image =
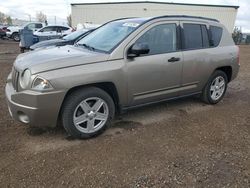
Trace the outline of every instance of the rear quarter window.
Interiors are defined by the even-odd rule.
[[[210,46],[213,47],[217,47],[219,44],[221,40],[222,36],[223,29],[220,27],[214,26],[210,26],[210,36],[211,34],[210,42]]]

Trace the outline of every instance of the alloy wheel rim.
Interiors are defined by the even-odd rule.
[[[15,35],[14,40],[18,41],[16,40],[19,40],[19,38],[20,37],[16,36]]]
[[[75,126],[80,132],[85,133],[91,133],[95,132],[99,130],[104,126],[108,119],[109,113],[109,111],[107,103],[102,99],[97,97],[92,97],[84,100],[80,102],[76,108],[75,108],[73,116],[73,122]]]
[[[221,76],[216,77],[214,80],[213,80],[211,85],[210,88],[210,95],[212,99],[213,100],[215,101],[221,98],[224,93],[225,89],[225,79]]]

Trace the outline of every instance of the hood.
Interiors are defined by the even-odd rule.
[[[9,29],[11,31],[17,31],[22,28],[18,26],[10,26],[6,28]]]
[[[67,42],[66,40],[60,39],[52,39],[50,40],[42,41],[35,44],[30,47],[30,48],[34,50],[34,49],[43,47],[54,46],[58,44],[59,43]]]
[[[22,71],[26,69],[30,69],[33,75],[34,74],[41,72],[53,70],[68,67],[87,64],[99,62],[103,61],[107,61],[109,57],[109,54],[102,53],[91,51],[82,47],[78,47],[67,45],[68,46],[50,48],[36,51],[32,51],[27,53],[21,54],[18,56],[14,64],[15,68],[20,71]]]

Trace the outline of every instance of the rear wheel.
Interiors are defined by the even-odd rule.
[[[223,98],[227,88],[228,80],[227,76],[223,71],[217,70],[211,76],[204,89],[203,90],[202,97],[203,101],[209,104],[215,104],[217,103]]]
[[[114,103],[111,97],[104,91],[98,88],[92,87],[81,89],[72,93],[67,98],[63,106],[62,113],[62,122],[64,127],[68,134],[76,138],[89,138],[101,134],[105,130],[107,126],[111,124],[111,120],[114,118],[115,108]]]

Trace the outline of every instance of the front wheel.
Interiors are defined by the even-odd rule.
[[[62,110],[62,122],[65,129],[69,135],[75,138],[89,138],[101,134],[111,122],[114,116],[115,110],[114,102],[110,96],[104,91],[98,88],[94,87],[90,87],[88,88],[81,89],[72,93],[67,97]]]
[[[217,103],[223,98],[227,88],[228,80],[227,76],[223,71],[217,70],[212,74],[205,87],[203,90],[202,97],[203,101],[209,104],[215,104]]]
[[[13,40],[17,42],[21,41],[20,40],[20,37],[18,33],[13,33],[12,36]]]

